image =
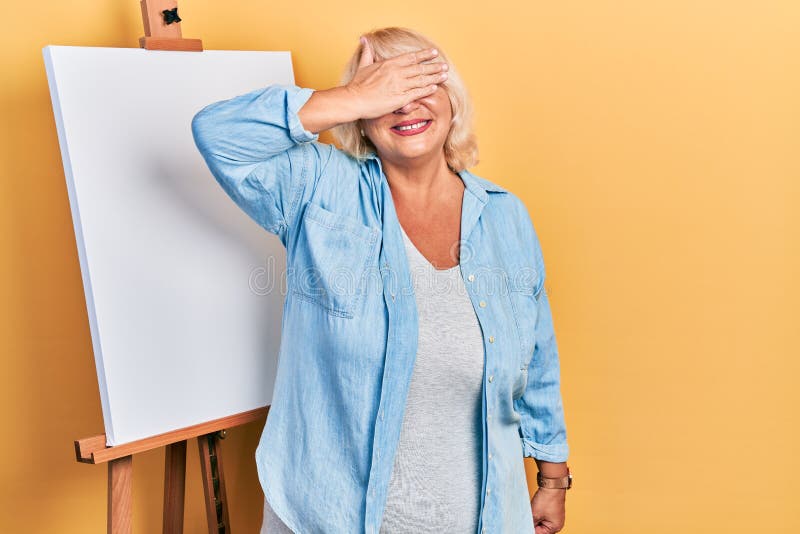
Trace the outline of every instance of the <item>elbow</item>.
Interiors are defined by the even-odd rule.
[[[195,114],[191,121],[191,130],[194,141],[199,150],[205,155],[207,151],[209,137],[208,134],[210,130],[206,115],[206,108],[204,108]]]
[[[218,107],[222,102],[213,102],[206,105],[196,112],[191,121],[191,131],[195,144],[204,156],[213,153],[215,140],[219,140],[218,132],[222,129]]]
[[[191,130],[193,139],[196,146],[211,173],[218,183],[224,187],[228,187],[226,183],[229,177],[223,169],[223,159],[219,157],[221,150],[218,137],[215,134],[219,129],[211,119],[207,112],[206,107],[193,116],[191,123]]]

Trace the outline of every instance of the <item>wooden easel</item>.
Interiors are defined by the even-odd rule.
[[[231,534],[223,469],[221,440],[225,437],[226,429],[266,418],[269,406],[116,446],[107,447],[105,434],[74,441],[77,462],[93,464],[108,463],[108,501],[107,534],[130,534],[132,530],[132,495],[133,455],[165,446],[165,468],[163,534],[182,534],[183,528],[187,440],[197,437],[203,482],[209,534]],[[150,50],[203,51],[201,39],[182,39],[176,0],[140,0],[145,35],[139,39],[140,47]]]
[[[182,534],[183,528],[187,440],[197,437],[204,490],[208,528],[209,534],[231,534],[223,469],[221,441],[225,437],[226,429],[266,418],[270,407],[265,407],[116,446],[107,447],[105,434],[74,441],[77,462],[96,464],[108,462],[108,501],[107,534],[130,534],[132,530],[132,466],[133,454],[148,451],[166,445],[165,462],[163,534]]]
[[[139,39],[140,47],[150,50],[203,51],[201,39],[190,39],[182,38],[180,22],[181,20],[177,12],[177,0],[140,0],[144,25],[145,35]]]

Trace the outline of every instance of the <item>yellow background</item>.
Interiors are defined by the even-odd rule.
[[[513,190],[527,203],[542,242],[562,364],[563,391],[575,486],[568,494],[565,533],[617,533],[800,532],[799,349],[800,205],[800,5],[795,1],[623,1],[466,3],[449,1],[339,2],[183,1],[180,6],[184,36],[202,38],[206,49],[292,50],[297,84],[320,89],[333,86],[362,31],[386,25],[411,26],[429,35],[447,51],[467,83],[475,103],[482,162],[473,171]],[[75,463],[72,440],[102,432],[102,420],[83,291],[64,177],[41,51],[47,44],[136,48],[143,32],[138,2],[57,1],[11,2],[4,9],[5,30],[0,35],[3,81],[0,87],[2,190],[0,201],[0,274],[3,383],[0,396],[7,433],[2,442],[1,531],[33,533],[99,533],[105,528],[106,468]],[[261,518],[262,497],[252,457],[262,424],[232,429],[224,443],[233,532],[256,532]],[[134,463],[134,533],[160,532],[163,449],[136,456]],[[204,531],[196,441],[189,445],[186,532]]]

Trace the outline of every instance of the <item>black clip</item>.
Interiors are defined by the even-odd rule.
[[[182,22],[177,13],[178,8],[176,7],[170,10],[163,10],[162,13],[163,14],[165,23],[168,25],[174,22]]]

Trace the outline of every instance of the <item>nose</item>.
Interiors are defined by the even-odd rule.
[[[418,101],[412,101],[402,107],[397,109],[392,113],[399,114],[406,114],[413,111],[420,105]]]

